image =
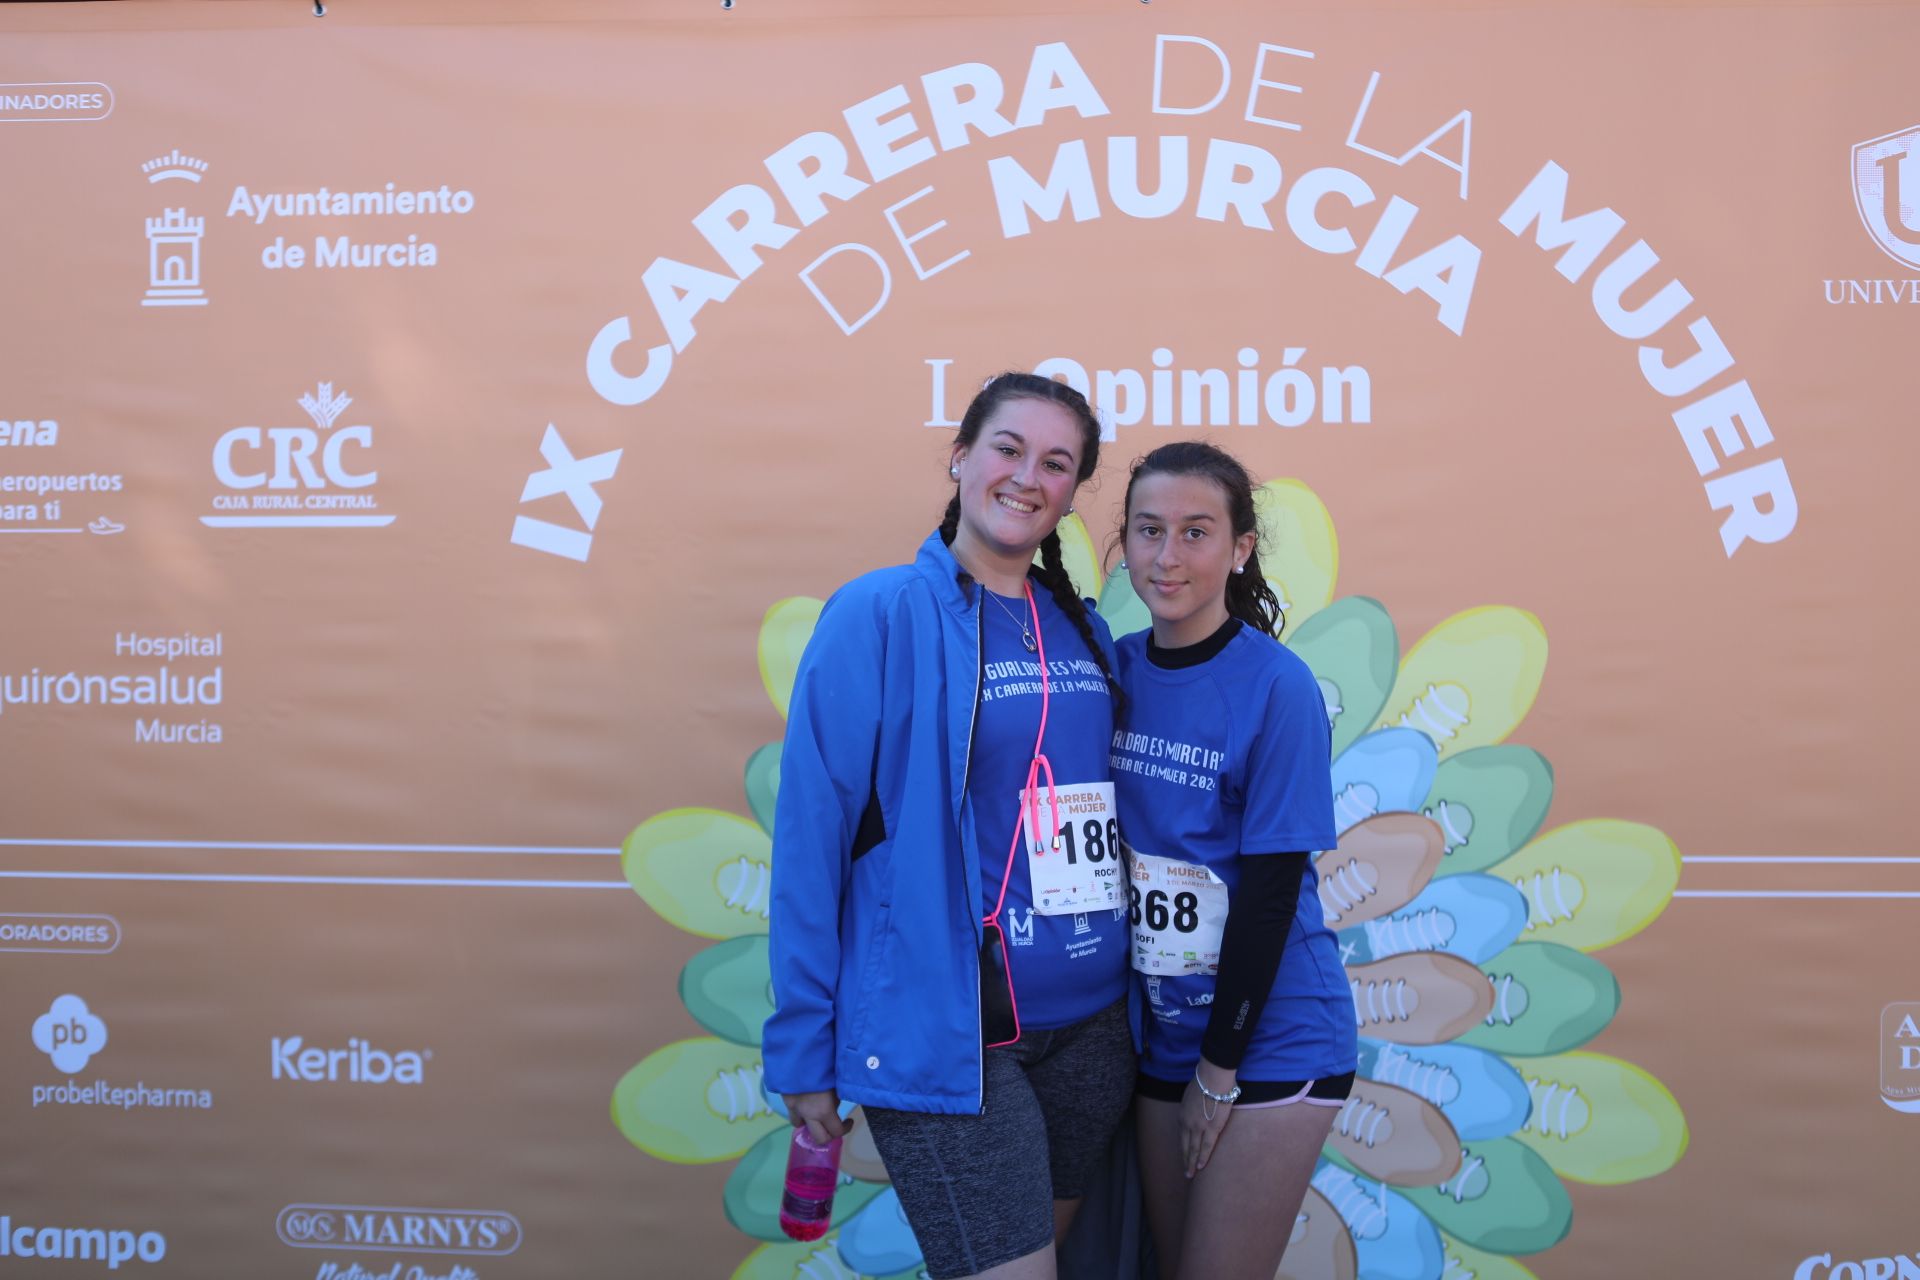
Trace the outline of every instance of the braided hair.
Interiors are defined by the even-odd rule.
[[[1015,371],[998,374],[987,382],[968,405],[952,443],[953,447],[971,447],[1000,406],[1018,399],[1048,401],[1066,408],[1077,419],[1082,431],[1082,449],[1075,482],[1085,482],[1097,469],[1101,434],[1098,418],[1084,396],[1070,385],[1032,373]],[[1029,576],[1047,589],[1053,601],[1075,626],[1093,660],[1101,669],[1118,716],[1125,700],[1107,658],[1095,637],[1088,609],[1064,567],[1060,537],[1056,528],[1040,543],[1041,565],[1028,568]],[[942,541],[950,546],[958,532],[961,508],[957,489],[946,508],[939,530]],[[959,576],[963,586],[971,584],[973,578],[963,570]]]
[[[1233,537],[1258,532],[1251,477],[1242,464],[1224,450],[1200,440],[1164,444],[1136,461],[1131,469],[1123,512],[1123,529],[1130,518],[1134,488],[1140,477],[1156,474],[1198,476],[1214,482],[1224,495]],[[1228,574],[1224,599],[1229,615],[1277,639],[1285,624],[1281,602],[1261,571],[1257,536],[1254,548],[1244,565],[1244,572]]]

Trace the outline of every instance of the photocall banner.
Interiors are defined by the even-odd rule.
[[[761,1083],[770,837],[788,692],[822,600],[853,575],[910,557],[947,502],[947,442],[983,377],[1033,367],[1088,391],[1109,436],[1065,533],[1073,576],[1121,633],[1146,624],[1111,548],[1128,461],[1169,439],[1219,442],[1263,480],[1264,558],[1333,720],[1340,846],[1317,857],[1354,992],[1363,1077],[1316,1171],[1283,1274],[1303,1277],[1920,1276],[1912,1171],[1920,1140],[1920,970],[1915,964],[1914,359],[1920,314],[1920,15],[1903,6],[1133,3],[354,3],[9,5],[0,17],[0,158],[7,176],[0,441],[0,1273],[495,1280],[559,1276],[917,1276],[922,1261],[871,1148],[854,1143],[828,1238],[787,1244],[775,1224],[786,1120]]]

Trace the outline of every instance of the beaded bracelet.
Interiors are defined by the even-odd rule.
[[[1216,1094],[1209,1089],[1199,1075],[1199,1069],[1196,1064],[1194,1080],[1205,1097],[1216,1104],[1231,1104],[1236,1102],[1241,1095],[1242,1089],[1237,1083],[1224,1094]]]

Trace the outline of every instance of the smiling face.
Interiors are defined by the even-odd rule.
[[[1225,593],[1230,574],[1255,551],[1257,532],[1233,533],[1225,491],[1212,479],[1198,475],[1158,472],[1138,476],[1131,487],[1124,547],[1131,583],[1152,614],[1154,642],[1164,648],[1187,646],[1205,639],[1225,623],[1228,615]]]
[[[1005,401],[984,424],[974,442],[954,449],[951,463],[957,471],[960,518],[952,549],[961,564],[1003,594],[1018,594],[1027,562],[1069,509],[1077,486],[1084,441],[1082,423],[1069,409],[1050,401],[1022,398]]]

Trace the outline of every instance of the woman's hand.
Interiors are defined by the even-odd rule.
[[[1188,1084],[1181,1103],[1181,1137],[1186,1177],[1191,1178],[1205,1167],[1231,1115],[1232,1103],[1216,1103],[1204,1096],[1199,1081],[1204,1080],[1207,1088],[1216,1094],[1229,1093],[1237,1083],[1235,1071],[1217,1067],[1203,1058],[1197,1066],[1196,1080]]]
[[[852,1128],[851,1120],[842,1121],[838,1114],[840,1103],[836,1090],[831,1090],[782,1095],[790,1121],[796,1129],[804,1125],[808,1130],[811,1141],[818,1146],[824,1146],[832,1140],[843,1136]]]

